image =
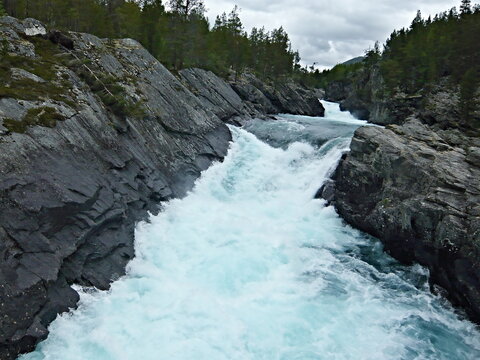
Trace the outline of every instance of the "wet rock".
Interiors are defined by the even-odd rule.
[[[330,179],[325,182],[325,183],[317,192],[315,196],[316,199],[325,199],[329,204],[334,200],[335,192],[335,182]]]
[[[411,117],[403,126],[394,125],[387,128],[373,127],[364,127],[357,130],[351,144],[351,151],[340,164],[335,175],[335,202],[338,212],[350,224],[381,239],[387,251],[400,260],[408,263],[417,262],[429,268],[432,282],[445,289],[450,300],[456,305],[463,307],[474,321],[480,322],[480,223],[479,219],[480,187],[480,170],[478,166],[478,148],[470,146],[476,140],[455,132],[455,137],[461,137],[461,147],[449,142],[448,131],[437,132]]]
[[[252,74],[245,74],[236,79],[230,81],[233,88],[247,105],[261,113],[268,113],[272,114],[281,113],[288,113],[297,115],[318,116],[324,116],[325,110],[319,99],[320,94],[317,90],[305,88],[291,81],[283,82],[276,84],[271,84],[263,82]]]
[[[363,120],[368,120],[370,117],[370,112],[367,105],[364,102],[357,98],[349,97],[340,103],[340,111],[349,111],[352,115],[358,119]]]
[[[254,112],[258,113],[262,113],[273,114],[278,113],[278,110],[265,95],[263,92],[253,85],[245,82],[246,83],[232,83],[231,85],[234,90],[239,96]]]
[[[209,110],[221,119],[225,121],[234,120],[238,123],[243,123],[243,120],[249,119],[258,113],[248,108],[239,96],[226,81],[214,75],[212,72],[200,69],[186,69],[179,72],[180,77],[186,85],[200,100],[204,108]]]

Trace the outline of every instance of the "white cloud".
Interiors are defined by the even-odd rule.
[[[319,68],[329,67],[357,56],[361,55],[378,40],[383,43],[392,31],[404,27],[408,27],[415,15],[417,10],[421,10],[424,16],[432,15],[459,5],[460,1],[444,0],[382,0],[357,1],[353,0],[281,0],[277,1],[263,0],[239,0],[235,1],[221,0],[205,0],[209,18],[212,24],[216,15],[225,12],[229,13],[236,4],[241,8],[240,16],[246,29],[264,26],[269,30],[283,26],[290,36],[293,48],[299,50],[303,64],[311,64],[316,62]]]

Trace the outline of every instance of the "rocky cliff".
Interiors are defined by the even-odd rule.
[[[134,256],[133,237],[136,222],[147,218],[149,212],[159,212],[159,203],[170,198],[182,196],[190,189],[202,170],[225,156],[231,136],[226,122],[241,123],[249,117],[279,111],[278,107],[264,108],[261,93],[251,97],[236,91],[226,82],[207,71],[196,69],[185,70],[174,76],[134,40],[104,40],[88,34],[48,32],[42,24],[32,19],[21,21],[5,16],[0,21],[0,321],[0,359],[15,359],[18,353],[29,351],[48,334],[47,326],[58,314],[76,305],[79,296],[69,285],[78,284],[107,289],[111,281],[124,274],[126,263]],[[316,116],[323,110],[316,99],[309,98]],[[293,103],[290,109],[287,103],[280,111],[297,112],[298,104]],[[278,90],[277,96],[288,99],[293,93]]]
[[[445,290],[448,298],[455,304],[464,308],[472,320],[480,322],[480,138],[469,137],[457,129],[439,130],[421,123],[418,119],[409,118],[403,126],[393,125],[386,128],[368,126],[357,130],[351,144],[351,150],[339,165],[335,175],[334,202],[339,213],[350,224],[382,240],[387,251],[400,260],[408,263],[417,262],[429,268],[432,282]]]
[[[324,116],[325,110],[318,100],[325,95],[318,90],[312,89],[307,89],[291,81],[279,83],[265,83],[252,74],[246,73],[239,77],[231,79],[230,83],[232,87],[239,95],[248,107],[255,113],[288,113],[297,115],[316,116]]]
[[[399,260],[406,262],[417,262],[428,267],[431,273],[431,281],[445,290],[448,297],[453,303],[464,308],[473,320],[480,323],[480,197],[480,152],[479,127],[480,91],[474,96],[473,105],[476,110],[469,116],[462,116],[460,87],[447,77],[429,85],[414,94],[405,94],[398,90],[393,94],[387,90],[377,65],[373,65],[349,74],[341,81],[332,82],[326,89],[326,99],[339,101],[343,110],[348,110],[358,117],[386,127],[362,127],[355,133],[351,146],[351,151],[339,165],[334,177],[335,185],[330,184],[320,191],[327,200],[333,200],[339,213],[351,224],[381,239],[390,253]]]
[[[393,92],[387,88],[377,65],[373,65],[348,74],[341,80],[330,82],[326,88],[325,99],[329,101],[339,102],[342,110],[349,111],[356,117],[379,125],[402,124],[411,116],[415,116],[424,123],[432,126],[436,129],[458,128],[471,134],[478,132],[480,124],[480,88],[473,97],[472,104],[474,111],[468,116],[462,116],[461,101],[461,88],[450,77],[446,76],[435,82],[429,84],[416,93],[406,93],[397,89]]]
[[[421,105],[423,96],[406,94],[399,92],[392,95],[385,95],[388,93],[377,65],[370,68],[363,68],[355,72],[350,74],[343,79],[329,83],[326,89],[325,99],[331,101],[340,103],[341,110],[350,112],[359,119],[368,120],[373,123],[381,125],[394,124],[401,124],[411,115],[417,112]]]

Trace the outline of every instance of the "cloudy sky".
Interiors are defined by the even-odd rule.
[[[245,27],[248,31],[253,27],[265,26],[267,30],[283,26],[290,36],[294,49],[298,49],[302,58],[302,63],[310,65],[316,62],[318,67],[322,69],[361,55],[378,40],[383,43],[393,30],[408,26],[415,16],[417,10],[421,10],[424,16],[432,15],[459,5],[460,1],[444,0],[280,0],[276,1],[268,0],[204,0],[212,24],[216,15],[225,11],[228,13],[237,4],[241,9],[240,16]]]

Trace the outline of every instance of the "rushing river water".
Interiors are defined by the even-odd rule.
[[[326,207],[324,201],[313,199],[315,192],[335,167],[342,153],[347,149],[354,130],[363,123],[340,111],[336,104],[326,103],[327,118],[313,118],[285,115],[274,121],[253,121],[247,127],[248,131],[232,127],[234,140],[225,161],[214,165],[198,180],[195,188],[185,199],[169,201],[161,214],[138,226],[136,233],[136,258],[128,265],[128,275],[115,282],[109,292],[82,290],[79,309],[61,316],[51,325],[49,338],[39,345],[36,352],[22,356],[21,360],[251,360],[430,359],[435,360],[480,359],[480,333],[470,322],[460,319],[443,299],[430,293],[427,283],[428,273],[419,266],[402,266],[384,253],[379,242],[345,225],[332,207]]]

